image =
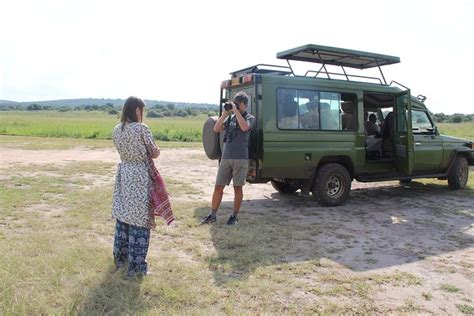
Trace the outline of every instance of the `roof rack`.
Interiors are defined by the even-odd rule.
[[[305,77],[310,73],[316,73],[315,78],[320,74],[326,74],[328,79],[332,79],[330,75],[336,75],[343,76],[350,82],[350,77],[370,79],[371,80],[378,80],[381,84],[388,85],[380,67],[386,65],[394,64],[400,62],[400,58],[398,57],[353,50],[319,45],[310,44],[277,53],[277,58],[286,60],[293,75],[295,75],[289,60],[293,60],[317,63],[322,65],[318,71],[307,71]],[[379,78],[362,76],[348,75],[344,67],[362,69],[360,70],[376,67],[379,69],[383,82]],[[333,65],[342,67],[343,73],[331,73],[326,70],[326,65]]]
[[[420,94],[415,98],[422,103],[424,103],[427,98],[426,96]]]
[[[239,70],[230,73],[233,78],[252,73],[263,74],[283,75],[289,75],[293,73],[289,67],[285,66],[266,64],[259,64]]]

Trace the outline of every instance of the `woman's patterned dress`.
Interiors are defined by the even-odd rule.
[[[141,227],[145,227],[148,221],[149,199],[149,192],[151,185],[151,181],[148,170],[147,161],[147,147],[151,149],[156,149],[150,130],[145,124],[136,122],[132,123],[126,123],[122,131],[122,123],[118,124],[114,129],[113,134],[113,140],[122,161],[118,164],[112,206],[112,217],[124,223]]]

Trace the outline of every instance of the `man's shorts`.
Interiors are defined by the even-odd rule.
[[[245,184],[248,170],[249,166],[249,160],[245,159],[222,159],[219,166],[216,179],[216,185],[229,185],[232,178],[233,182],[233,186],[242,186]]]

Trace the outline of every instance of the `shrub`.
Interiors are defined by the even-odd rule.
[[[153,110],[149,110],[147,114],[147,117],[154,118],[159,117],[157,112]]]
[[[37,111],[42,109],[43,108],[39,105],[37,104],[33,104],[28,106],[27,105],[27,110],[30,111]]]
[[[460,115],[456,115],[451,118],[453,119],[451,119],[453,123],[461,123],[463,119],[462,118]]]

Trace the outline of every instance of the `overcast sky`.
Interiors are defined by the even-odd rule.
[[[413,95],[422,94],[428,97],[426,103],[433,112],[461,113],[474,113],[474,102],[466,92],[474,90],[474,1],[467,0],[433,1],[256,1],[181,1],[104,1],[94,0],[62,1],[13,0],[0,2],[0,99],[26,101],[68,98],[125,98],[131,95],[157,100],[218,103],[220,81],[229,78],[228,72],[259,63],[283,63],[275,58],[277,52],[309,43],[353,49],[401,57],[401,64],[384,67],[387,80],[396,80],[411,88]]]

